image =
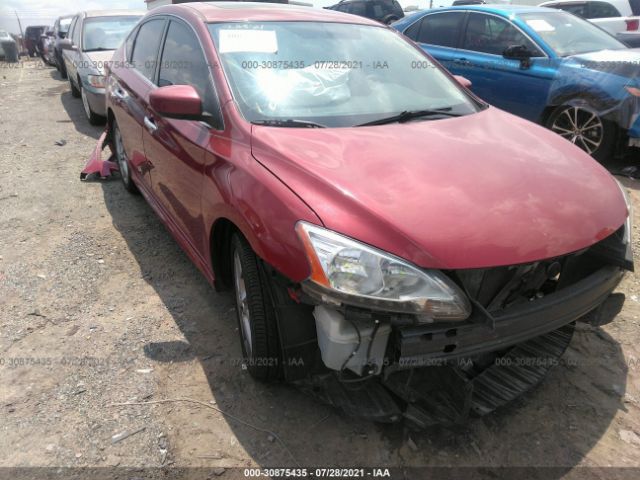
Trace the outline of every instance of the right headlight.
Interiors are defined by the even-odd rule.
[[[367,308],[392,312],[416,314],[434,320],[457,321],[466,319],[472,313],[469,301],[460,288],[441,272],[434,270],[423,270],[395,256],[321,227],[304,222],[298,222],[296,229],[304,245],[311,267],[310,281],[303,285],[307,290],[330,301]]]

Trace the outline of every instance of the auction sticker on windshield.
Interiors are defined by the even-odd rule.
[[[225,29],[219,31],[219,53],[247,52],[270,53],[276,53],[278,49],[276,32],[272,30]]]

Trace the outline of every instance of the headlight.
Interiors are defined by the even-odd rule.
[[[632,226],[632,218],[633,214],[632,205],[630,198],[626,189],[623,184],[616,179],[616,181],[620,189],[627,207],[628,215],[626,219],[624,224],[625,228],[623,239],[623,244],[627,245],[631,244]]]
[[[326,229],[304,222],[298,222],[296,229],[302,240],[311,266],[311,288],[319,293],[348,304],[374,309],[402,313],[411,313],[426,317],[432,320],[465,320],[470,314],[471,309],[468,299],[460,289],[441,272],[433,270],[422,270],[399,258]]]
[[[89,84],[94,87],[97,88],[104,88],[105,86],[105,76],[101,75],[87,75],[87,79]]]

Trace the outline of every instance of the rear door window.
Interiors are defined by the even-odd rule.
[[[606,2],[596,1],[592,1],[594,2],[589,2],[587,14],[589,15],[585,18],[591,19],[608,18],[620,17],[621,15],[619,11],[612,5]]]
[[[131,60],[134,68],[153,83],[154,83],[159,48],[165,26],[165,19],[153,19],[140,26],[134,44]]]
[[[457,47],[465,14],[464,12],[445,12],[443,13],[431,14],[424,17],[415,41],[422,43],[453,48]]]

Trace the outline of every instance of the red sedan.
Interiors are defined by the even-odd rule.
[[[291,6],[194,3],[157,8],[147,14],[115,54],[107,79],[107,137],[127,191],[140,191],[199,269],[217,289],[234,288],[244,363],[256,379],[293,381],[350,413],[388,422],[405,417],[420,425],[464,420],[470,412],[487,413],[534,385],[564,352],[579,318],[600,325],[612,319],[602,314],[625,270],[633,269],[628,206],[624,190],[602,167],[574,145],[543,128],[484,104],[415,44],[378,22],[333,11]]]

